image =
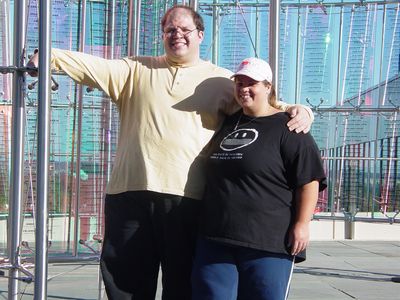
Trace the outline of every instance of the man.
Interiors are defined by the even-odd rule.
[[[103,90],[118,107],[120,115],[119,143],[105,202],[105,235],[100,264],[107,293],[109,299],[154,299],[157,288],[157,280],[160,263],[162,269],[163,299],[190,299],[190,277],[193,254],[197,231],[197,217],[204,186],[201,151],[219,125],[222,118],[238,109],[233,98],[233,83],[230,79],[231,72],[200,59],[200,45],[203,40],[204,25],[201,17],[190,7],[178,5],[168,10],[162,20],[163,40],[166,54],[159,57],[133,57],[116,60],[107,60],[82,53],[52,49],[52,66],[65,72],[76,82]],[[300,106],[291,108],[291,114],[296,116],[288,125],[297,131],[308,131],[311,123],[307,110]],[[30,65],[37,65],[37,54],[30,60]]]

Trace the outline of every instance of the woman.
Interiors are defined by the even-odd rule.
[[[325,188],[325,176],[317,146],[310,135],[296,134],[289,131],[286,125],[290,117],[286,114],[271,106],[276,101],[274,89],[272,85],[272,71],[267,62],[256,58],[250,58],[243,61],[234,75],[235,85],[235,97],[242,110],[226,119],[221,129],[214,136],[203,153],[207,159],[207,183],[204,198],[204,206],[192,277],[192,300],[199,300],[257,299],[282,300],[287,298],[294,263],[305,260],[304,253],[309,241],[309,223],[316,205],[319,191]]]

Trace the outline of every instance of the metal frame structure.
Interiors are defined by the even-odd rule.
[[[8,298],[11,300],[16,300],[18,295],[18,282],[15,278],[19,278],[20,260],[19,252],[21,240],[21,220],[22,210],[23,178],[24,146],[25,122],[25,100],[24,96],[25,74],[17,69],[13,75],[13,89],[12,124],[11,167],[10,202],[9,204],[10,212],[8,240],[8,251],[10,263],[12,267],[9,273],[10,277],[8,291]],[[17,1],[15,4],[14,29],[15,33],[14,50],[14,58],[13,63],[16,68],[21,68],[24,66],[25,46],[25,34],[26,6],[25,1]]]
[[[38,132],[37,165],[37,215],[35,237],[36,237],[35,256],[35,278],[34,299],[47,299],[48,249],[48,191],[50,137],[50,132],[51,74],[50,58],[51,46],[51,27],[47,24],[51,24],[51,0],[40,0],[39,5],[39,50],[39,68],[38,97],[39,101],[38,112]]]

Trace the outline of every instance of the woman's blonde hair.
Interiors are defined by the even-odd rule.
[[[263,82],[266,86],[270,85],[271,89],[270,94],[269,92],[268,102],[270,105],[276,108],[277,103],[276,94],[275,88],[274,85],[266,80],[263,81]]]

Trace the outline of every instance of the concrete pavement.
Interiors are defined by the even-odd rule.
[[[293,276],[289,300],[348,300],[352,299],[367,300],[400,299],[400,281],[400,265],[400,236],[398,241],[354,241],[350,240],[338,241],[312,241],[308,251],[307,260],[300,264],[296,265]],[[92,264],[69,263],[69,264],[49,264],[48,299],[61,299],[92,300],[99,299],[98,278],[98,265]],[[34,283],[29,284],[21,282],[20,287],[21,292],[16,299],[33,299]],[[7,278],[0,278],[0,299],[7,299]],[[161,288],[157,294],[157,300],[161,300]]]
[[[367,300],[400,299],[400,283],[393,282],[400,279],[400,241],[331,241],[327,242],[312,242],[309,248],[306,262],[296,265],[289,298],[291,300],[345,300],[354,299]]]

